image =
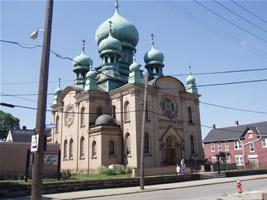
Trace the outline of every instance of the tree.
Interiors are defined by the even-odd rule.
[[[10,129],[19,128],[19,124],[20,120],[12,115],[8,113],[6,113],[1,110],[0,111],[0,139],[6,138],[7,134]]]

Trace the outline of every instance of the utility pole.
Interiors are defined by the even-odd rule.
[[[39,79],[38,100],[37,106],[36,123],[36,134],[39,134],[38,148],[36,152],[34,152],[34,162],[32,172],[32,183],[31,200],[42,200],[42,189],[43,167],[44,148],[45,126],[46,118],[47,96],[48,79],[49,67],[50,48],[51,36],[52,22],[53,4],[53,0],[47,0],[44,31],[43,42],[42,55],[41,62]]]
[[[146,118],[145,120],[147,105],[147,91],[148,79],[148,75],[145,75],[144,78],[145,83],[144,94],[143,114],[141,132],[141,140],[140,157],[140,189],[143,190],[144,190],[144,138],[145,122]]]

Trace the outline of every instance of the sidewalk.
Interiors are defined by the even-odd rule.
[[[113,195],[128,194],[142,192],[148,192],[160,190],[167,190],[180,188],[200,186],[204,185],[217,184],[231,182],[236,182],[237,178],[238,178],[243,181],[257,179],[262,179],[267,178],[267,175],[255,175],[251,176],[236,177],[224,178],[218,178],[202,180],[195,181],[191,181],[175,183],[166,184],[154,185],[145,186],[145,190],[143,191],[140,190],[140,187],[130,187],[122,188],[108,189],[90,190],[74,192],[62,193],[55,194],[43,195],[43,198],[54,199],[62,199],[60,200],[69,199],[89,198],[98,197],[109,196]],[[258,192],[255,192],[255,194],[252,192],[245,192],[241,194],[229,194],[229,196],[225,196],[218,198],[218,200],[235,199],[233,200],[246,199],[253,199],[255,195],[262,195]],[[267,191],[264,192],[267,193]],[[251,198],[249,197],[252,196]],[[260,199],[262,198],[257,198]]]

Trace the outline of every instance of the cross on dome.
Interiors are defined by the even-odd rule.
[[[110,34],[112,31],[112,21],[110,19],[108,22],[109,24],[109,29],[110,27],[109,32]]]
[[[85,53],[85,44],[86,42],[83,38],[82,43],[82,52]]]
[[[61,78],[59,78],[58,81],[58,86],[60,89],[61,85]]]
[[[119,6],[119,4],[118,0],[116,0],[115,3],[115,8],[118,13]]]
[[[154,34],[152,32],[151,37],[152,48],[153,46],[154,48]]]
[[[191,66],[189,65],[188,69],[189,67],[189,74],[191,75],[192,74],[191,70]]]

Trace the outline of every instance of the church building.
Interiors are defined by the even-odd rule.
[[[76,172],[95,172],[99,166],[107,166],[111,164],[119,164],[134,168],[139,168],[140,163],[141,131],[143,115],[145,85],[146,79],[140,64],[136,63],[135,56],[136,48],[139,38],[138,32],[135,26],[121,15],[118,10],[117,2],[114,14],[100,25],[96,31],[95,37],[98,47],[98,51],[102,62],[93,68],[93,61],[85,53],[84,44],[81,54],[73,59],[73,71],[75,75],[75,80],[73,85],[68,86],[63,89],[56,88],[52,107],[53,121],[57,126],[52,131],[50,139],[52,143],[60,143],[61,155],[61,169]],[[199,99],[195,78],[189,73],[185,85],[179,80],[170,76],[164,76],[164,54],[154,47],[154,40],[152,34],[152,45],[144,56],[144,66],[146,70],[148,82],[147,87],[147,97],[145,114],[144,147],[144,167],[162,167],[179,163],[181,159],[189,160],[194,159],[203,160],[203,155],[200,122]]]

